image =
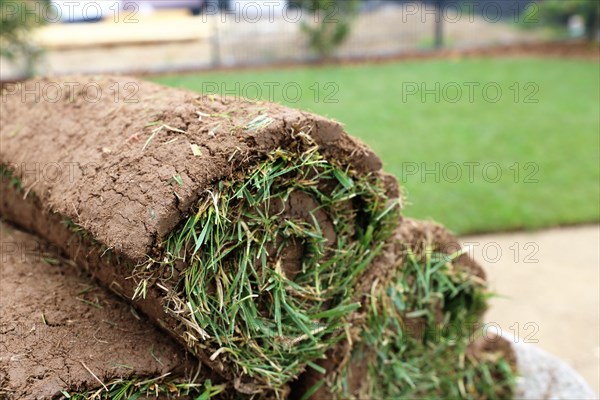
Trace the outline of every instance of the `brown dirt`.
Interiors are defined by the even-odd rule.
[[[1,215],[48,240],[109,288],[130,300],[136,283],[130,277],[134,265],[145,262],[147,255],[160,255],[160,242],[189,212],[191,207],[219,181],[238,177],[273,150],[303,141],[303,135],[308,134],[319,146],[321,154],[362,174],[381,174],[381,162],[366,146],[345,134],[340,124],[311,114],[263,102],[239,102],[216,97],[202,98],[197,94],[127,78],[76,78],[54,81],[47,79],[26,82],[18,87],[19,92],[5,97],[0,105],[1,139],[0,164],[6,165],[21,179],[24,193],[12,189],[6,190],[0,205]],[[184,328],[174,316],[164,312],[165,293],[152,286],[145,300],[135,302],[136,306],[185,345]],[[62,88],[58,102],[38,101],[21,93],[37,86],[53,92],[58,84]],[[196,347],[198,357],[216,371],[232,380],[231,371],[219,360],[210,360],[211,351]],[[252,131],[245,127],[259,115],[266,115],[274,120],[266,128]],[[97,102],[87,101],[82,90],[85,85],[99,87],[103,94]],[[136,87],[135,102],[127,102],[128,92],[120,90],[116,99],[113,87],[125,88],[128,84]],[[90,233],[85,235],[74,234],[63,222],[66,217]],[[398,194],[397,183],[385,176],[390,193]],[[202,156],[195,156],[190,148],[193,143],[202,150]],[[66,90],[66,82],[76,82],[78,89]],[[175,174],[181,177],[183,185],[173,183]],[[101,249],[100,244],[110,249],[106,252]]]
[[[408,251],[414,252],[417,256],[427,251],[446,254],[450,255],[462,249],[463,247],[458,239],[447,229],[441,225],[431,221],[420,221],[406,218],[399,227],[399,231],[396,237],[396,242],[401,250],[398,254],[402,254],[402,258],[398,261],[402,262]],[[468,269],[471,274],[485,280],[486,278],[484,269],[473,259],[466,253],[456,258],[454,263]],[[426,249],[429,245],[430,249]]]
[[[50,398],[64,390],[85,390],[99,387],[100,383],[86,370],[85,365],[104,382],[120,377],[156,377],[168,372],[178,375],[191,372],[198,363],[169,338],[162,334],[144,318],[138,315],[125,303],[97,284],[76,266],[59,258],[52,247],[32,236],[0,222],[1,260],[0,277],[0,398],[17,399],[33,399]]]

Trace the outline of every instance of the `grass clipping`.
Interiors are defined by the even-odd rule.
[[[398,217],[397,202],[387,198],[382,183],[371,176],[358,176],[328,162],[320,155],[315,145],[301,152],[278,149],[240,179],[220,183],[214,192],[208,192],[187,219],[163,241],[163,256],[137,269],[135,277],[139,281],[135,296],[143,298],[151,281],[165,289],[177,275],[177,284],[168,291],[167,309],[186,325],[184,337],[189,347],[208,356],[210,361],[220,361],[233,369],[235,376],[248,376],[254,379],[255,387],[238,380],[237,389],[244,392],[280,387],[300,374],[314,360],[322,358],[327,350],[347,337],[348,317],[361,305],[353,300],[355,283],[382,249]],[[328,232],[322,230],[327,224]]]

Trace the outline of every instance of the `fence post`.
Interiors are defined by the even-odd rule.
[[[217,8],[217,12],[214,18],[213,28],[213,32],[210,41],[211,41],[212,65],[214,67],[221,67],[221,53],[219,31],[219,19],[222,18],[222,11]]]
[[[444,46],[443,29],[443,6],[444,0],[436,0],[436,7],[435,30],[435,40],[434,45],[436,49],[440,49]]]

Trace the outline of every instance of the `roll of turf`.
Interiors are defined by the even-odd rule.
[[[462,247],[458,240],[446,229],[434,223],[405,218],[394,234],[391,255],[395,268],[390,270],[390,275],[364,280],[369,287],[363,287],[360,292],[364,294],[361,318],[355,316],[356,333],[350,346],[341,346],[329,352],[327,359],[318,363],[326,372],[307,371],[298,383],[299,388],[313,388],[312,399],[385,399],[442,398],[479,399],[512,398],[516,362],[511,346],[493,330],[488,331],[482,319],[490,293],[486,287],[484,270]]]
[[[391,250],[393,232],[399,222],[400,199],[397,183],[381,171],[381,162],[366,146],[346,134],[340,124],[315,115],[264,102],[241,101],[202,95],[127,78],[73,78],[30,80],[4,92],[0,112],[2,146],[0,153],[4,192],[0,206],[1,216],[44,237],[111,289],[130,301],[242,394],[273,392],[276,397],[288,394],[288,383],[308,369],[322,370],[316,362],[342,343],[351,343],[353,318],[361,311],[361,288],[371,286],[370,280],[389,275],[394,266],[385,254]]]

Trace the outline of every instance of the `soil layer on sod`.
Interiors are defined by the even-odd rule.
[[[2,145],[0,160],[5,191],[0,207],[4,217],[42,236],[118,294],[134,300],[134,304],[240,392],[249,394],[271,389],[280,396],[287,392],[286,385],[324,356],[327,350],[351,339],[350,324],[360,305],[358,288],[365,273],[378,277],[394,265],[380,261],[399,216],[399,193],[396,181],[381,171],[381,161],[361,143],[347,136],[338,122],[273,104],[208,97],[125,78],[72,78],[57,83],[47,79],[25,82],[1,104]],[[26,91],[32,87],[44,87],[51,93],[41,99],[27,98]],[[91,102],[86,89],[92,85],[104,95]],[[133,88],[133,94],[124,89],[115,93],[114,87]]]
[[[102,389],[99,380],[108,385],[117,380],[134,383],[163,376],[163,380],[189,376],[198,368],[198,362],[170,338],[162,333],[125,302],[97,284],[79,268],[59,257],[53,248],[40,239],[0,222],[1,262],[0,269],[0,398],[14,399],[35,398],[62,398],[62,392],[71,393]]]

